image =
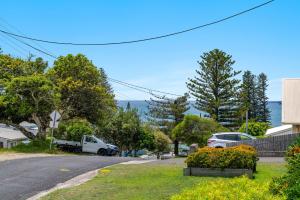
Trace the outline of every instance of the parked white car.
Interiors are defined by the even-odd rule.
[[[114,145],[110,144],[106,144],[103,140],[93,135],[83,135],[81,141],[72,141],[55,139],[53,140],[53,144],[57,145],[57,147],[63,150],[75,152],[81,152],[92,153],[97,154],[103,156],[109,155],[112,156],[116,155],[119,151],[118,147]]]
[[[226,147],[227,142],[228,143],[235,142],[243,140],[251,140],[256,139],[256,138],[248,134],[239,132],[223,132],[221,133],[216,133],[212,135],[212,137],[208,139],[208,141],[207,145],[210,147],[222,148]]]

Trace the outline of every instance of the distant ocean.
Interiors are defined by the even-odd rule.
[[[136,108],[137,108],[140,115],[144,121],[146,118],[145,113],[149,112],[148,111],[147,105],[148,105],[146,101],[142,100],[132,100],[128,101],[124,100],[120,100],[117,102],[119,107],[127,108],[126,107],[128,102],[130,103],[131,107]],[[281,101],[270,101],[268,104],[268,106],[271,112],[271,124],[273,127],[280,126],[281,124]],[[186,112],[189,114],[193,114],[198,115],[202,114],[203,117],[203,112],[198,111],[198,110],[193,107],[193,102],[191,102],[190,109]]]

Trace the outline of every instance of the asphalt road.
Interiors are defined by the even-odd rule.
[[[129,158],[110,157],[92,156],[56,156],[52,157],[28,158],[0,162],[0,200],[21,200],[26,199],[40,192],[51,188],[60,183],[62,183],[74,177],[89,171],[130,160]]]

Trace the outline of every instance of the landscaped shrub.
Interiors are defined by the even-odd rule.
[[[245,177],[240,178],[226,179],[220,179],[213,181],[206,181],[201,183],[195,187],[184,191],[180,194],[173,196],[170,200],[281,200],[285,198],[273,195],[268,191],[268,187],[267,183],[261,184],[256,183],[256,182]]]
[[[59,124],[58,131],[57,129],[54,133],[54,137],[58,139],[72,140],[75,141],[81,141],[82,136],[85,135],[90,135],[94,133],[94,131],[92,125],[86,120],[82,119],[75,119],[65,122],[61,122],[63,123]]]
[[[288,170],[286,175],[279,177],[273,178],[269,188],[270,190],[273,194],[277,194],[286,195],[287,199],[289,200],[300,199],[300,141],[299,137],[296,142],[292,145],[291,145],[286,154],[286,159],[288,164],[287,166]]]
[[[238,169],[253,169],[255,172],[256,164],[258,159],[256,150],[252,147],[247,145],[239,145],[239,146],[220,148],[207,147],[201,148],[196,152],[188,156],[185,162],[186,162],[188,167],[209,168],[219,168],[223,169],[227,168]]]
[[[261,136],[265,135],[266,132],[269,127],[270,127],[268,123],[262,122],[249,122],[248,125],[248,134],[252,135],[253,136]],[[239,132],[246,132],[246,125],[245,123],[240,127]]]
[[[213,119],[203,118],[196,115],[186,115],[183,120],[183,121],[178,124],[172,131],[172,137],[175,138],[180,141],[189,145],[196,143],[201,147],[205,146],[207,143],[207,139],[210,138],[213,133],[222,132],[228,132],[229,130],[221,125]]]

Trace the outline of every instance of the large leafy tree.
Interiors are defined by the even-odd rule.
[[[270,111],[268,107],[267,106],[268,102],[268,98],[266,93],[268,85],[267,80],[267,76],[263,73],[262,73],[258,75],[257,86],[257,120],[261,122],[269,122],[270,118]]]
[[[45,131],[45,124],[47,120],[45,116],[49,116],[49,113],[45,113],[54,105],[49,100],[49,95],[53,95],[53,92],[51,88],[51,82],[44,77],[44,72],[48,65],[42,58],[33,59],[32,56],[25,60],[19,58],[15,58],[9,55],[4,54],[0,54],[0,121],[11,124],[21,129],[29,137],[34,137],[23,129],[18,124],[24,120],[36,122],[39,127],[39,135],[43,135]],[[44,109],[43,110],[37,111],[36,107]]]
[[[196,75],[194,78],[190,78],[187,84],[188,89],[190,90],[191,95],[195,97],[196,99],[195,107],[199,110],[203,111],[208,113],[212,118],[228,127],[235,127],[238,120],[238,115],[236,111],[238,106],[237,101],[237,93],[239,81],[236,77],[241,71],[233,71],[232,65],[236,62],[231,58],[233,57],[218,49],[211,50],[213,51],[205,53],[201,56],[202,61],[198,61],[199,65],[199,70],[196,70]]]
[[[12,79],[6,86],[5,90],[7,105],[13,102],[17,102],[17,111],[14,115],[26,116],[30,116],[33,121],[37,124],[39,130],[38,135],[41,138],[45,138],[46,134],[46,129],[49,124],[49,114],[52,110],[54,106],[54,99],[53,86],[51,81],[41,74],[33,74],[35,75],[23,76],[17,77]],[[13,104],[14,107],[16,104]]]
[[[97,67],[82,54],[74,55],[69,54],[65,57],[61,56],[54,62],[54,66],[48,71],[48,75],[53,82],[60,96],[60,103],[58,106],[63,115],[63,119],[70,119],[76,117],[81,118],[85,118],[90,122],[94,124],[99,124],[103,125],[104,121],[112,114],[116,107],[116,104],[114,100],[114,96],[110,87],[106,79],[103,68],[102,70],[97,69]]]
[[[186,95],[179,97],[175,99],[172,99],[164,97],[156,96],[155,100],[152,98],[148,103],[148,105],[149,113],[147,113],[149,120],[155,124],[159,129],[171,136],[171,132],[174,127],[183,120],[184,116],[184,113],[189,110],[188,94],[184,94]],[[174,144],[174,152],[176,156],[178,153],[178,149],[179,141],[175,136],[173,139],[172,137]]]
[[[32,59],[34,58],[31,55],[25,60],[18,58],[12,57],[11,55],[5,54],[0,54],[0,84],[2,85],[6,83],[4,82],[8,82],[14,77],[23,76],[35,74],[43,74],[48,65],[48,63],[46,62],[41,58]]]

